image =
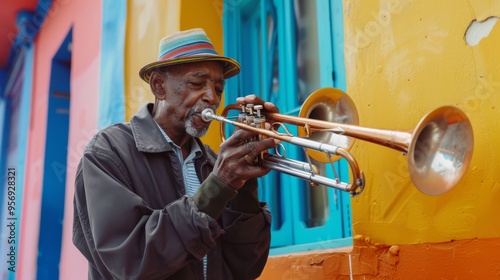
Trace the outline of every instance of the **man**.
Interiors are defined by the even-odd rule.
[[[173,34],[160,41],[159,60],[143,67],[139,74],[148,83],[155,98],[155,103],[147,105],[132,118],[129,124],[116,124],[98,133],[87,146],[78,168],[75,185],[73,242],[89,262],[89,279],[253,279],[259,276],[266,262],[270,243],[270,213],[266,205],[257,201],[257,178],[266,174],[271,170],[254,165],[252,159],[258,156],[260,152],[276,146],[278,141],[271,139],[256,141],[246,141],[256,135],[244,130],[238,130],[221,145],[218,156],[198,139],[207,131],[209,124],[202,120],[201,113],[204,108],[216,109],[219,105],[226,79],[239,73],[240,65],[230,58],[219,56],[202,29],[194,29]],[[268,110],[277,112],[277,108],[272,103],[265,103],[258,97],[250,94],[239,101],[263,105]]]

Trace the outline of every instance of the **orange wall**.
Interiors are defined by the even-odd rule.
[[[498,279],[500,275],[498,263],[500,256],[500,238],[492,239],[477,239],[431,244],[376,245],[366,243],[362,240],[355,240],[354,250],[347,252],[320,251],[270,258],[264,272],[259,279],[275,280],[280,279],[291,279],[304,280],[308,279],[321,280],[341,279],[348,280],[403,279],[401,280],[418,279],[426,280],[435,279],[468,279],[472,280],[487,279]]]
[[[42,186],[43,177],[48,99],[51,61],[69,30],[73,27],[73,41],[71,75],[71,92],[70,127],[68,148],[65,213],[63,232],[63,250],[61,258],[61,279],[76,279],[74,275],[81,275],[82,279],[86,279],[86,262],[81,255],[71,243],[72,225],[72,210],[74,175],[80,157],[84,147],[97,127],[97,117],[100,37],[101,20],[100,15],[101,5],[100,1],[77,1],[55,0],[35,42],[35,52],[32,106],[28,144],[26,178],[22,215],[18,264],[16,279],[35,279],[37,255]]]

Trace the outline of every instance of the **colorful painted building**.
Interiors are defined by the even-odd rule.
[[[498,169],[499,142],[500,78],[500,2],[492,0],[443,1],[417,0],[338,1],[264,0],[191,0],[147,1],[20,0],[0,2],[0,79],[0,169],[2,173],[0,200],[0,279],[87,279],[87,263],[72,244],[73,185],[76,168],[84,147],[95,132],[113,123],[126,121],[144,104],[153,100],[148,87],[138,76],[138,69],[156,58],[158,41],[164,36],[175,31],[196,27],[204,27],[218,51],[241,62],[242,74],[227,81],[224,104],[231,104],[237,96],[254,93],[278,105],[282,113],[296,115],[309,94],[320,88],[335,87],[346,92],[356,104],[360,126],[398,130],[413,129],[425,113],[443,105],[455,105],[465,112],[473,127],[474,144],[471,164],[459,184],[441,196],[429,196],[418,191],[409,176],[406,157],[396,150],[357,140],[351,150],[366,175],[367,185],[362,194],[351,198],[347,193],[324,187],[312,187],[303,180],[274,171],[261,179],[260,196],[269,203],[273,214],[271,254],[261,279],[500,279],[500,223],[496,217],[499,212],[500,191]],[[318,164],[327,175],[349,181],[349,173],[345,159],[334,164],[335,172],[327,165]],[[216,150],[219,144],[218,125],[214,123],[206,139]],[[287,156],[304,160],[302,149],[287,145]]]

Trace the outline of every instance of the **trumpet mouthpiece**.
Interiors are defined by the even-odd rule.
[[[201,116],[202,118],[205,122],[209,122],[213,119],[214,113],[213,109],[207,108],[205,109],[201,112]]]

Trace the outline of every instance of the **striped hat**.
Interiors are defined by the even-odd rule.
[[[149,83],[151,73],[155,68],[192,62],[207,61],[221,61],[224,68],[224,76],[226,79],[232,77],[240,72],[240,66],[238,62],[228,57],[220,56],[217,52],[203,29],[199,28],[176,32],[160,40],[159,49],[158,61],[153,62],[148,64],[141,69],[139,73],[140,77],[145,81]]]

